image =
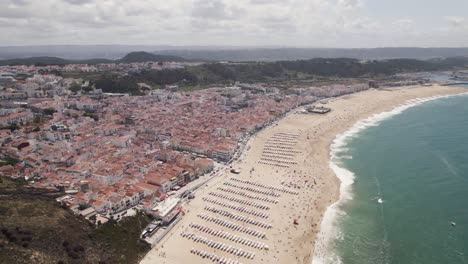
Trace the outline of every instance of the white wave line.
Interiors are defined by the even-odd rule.
[[[351,186],[354,182],[355,177],[354,173],[340,166],[340,159],[336,154],[348,151],[346,147],[350,140],[359,133],[370,127],[376,126],[385,120],[402,113],[408,109],[437,99],[468,95],[468,92],[458,94],[435,96],[407,100],[406,102],[396,107],[392,110],[373,115],[357,122],[348,130],[341,134],[337,135],[330,148],[330,155],[331,157],[329,165],[341,182],[340,187],[340,199],[328,207],[323,217],[319,233],[316,240],[312,262],[314,264],[331,264],[342,263],[338,256],[332,254],[329,249],[330,243],[338,232],[336,225],[337,223],[337,218],[340,214],[340,206],[352,198]]]

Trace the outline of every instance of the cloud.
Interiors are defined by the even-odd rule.
[[[339,0],[338,3],[338,7],[344,8],[347,9],[353,9],[358,8],[363,6],[364,4],[362,0]]]
[[[241,8],[231,5],[226,5],[225,1],[219,0],[198,0],[193,3],[192,15],[194,18],[211,19],[223,20],[230,19],[236,19],[240,17],[246,11]]]
[[[31,2],[28,0],[11,0],[11,3],[14,5],[19,6],[23,6],[28,4]]]
[[[73,5],[82,5],[94,2],[93,0],[63,0],[66,2]]]
[[[462,17],[460,17],[452,16],[447,18],[449,22],[451,25],[452,26],[456,28],[464,28],[466,25],[466,19]]]
[[[250,3],[256,5],[262,5],[279,4],[284,4],[290,2],[287,0],[250,0]]]
[[[273,45],[296,46],[355,46],[359,47],[376,46],[384,43],[408,45],[409,36],[430,36],[434,40],[439,36],[441,45],[446,43],[442,41],[450,38],[452,44],[468,43],[467,39],[459,36],[467,30],[468,22],[464,17],[451,16],[458,9],[453,4],[453,12],[442,12],[437,16],[423,10],[410,10],[414,13],[401,18],[399,13],[378,9],[371,0],[172,0],[168,1],[128,0],[0,0],[0,34],[9,38],[2,38],[2,45],[47,44],[158,44],[181,45]],[[405,0],[392,0],[392,4],[405,8]],[[457,1],[462,5],[467,0],[451,0]],[[436,27],[443,24],[442,30]]]
[[[260,25],[264,28],[274,33],[287,32],[295,31],[296,29],[296,25],[290,16],[272,16],[270,17],[266,17],[262,19]]]
[[[399,19],[393,22],[392,24],[397,31],[406,32],[410,33],[413,29],[414,22],[412,19],[404,18],[403,19]]]

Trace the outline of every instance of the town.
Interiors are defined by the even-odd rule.
[[[322,98],[369,89],[369,84],[339,85],[330,87],[290,89],[286,91],[264,85],[239,84],[190,92],[182,92],[172,88],[151,90],[145,96],[130,96],[126,94],[107,94],[97,89],[87,87],[90,83],[81,79],[65,78],[44,72],[57,69],[57,66],[2,66],[0,70],[1,105],[0,114],[0,135],[2,159],[8,161],[0,168],[0,172],[8,177],[25,179],[33,187],[62,191],[65,195],[56,199],[78,214],[85,210],[85,215],[96,224],[101,224],[111,219],[119,219],[127,210],[136,206],[151,215],[158,216],[157,204],[176,191],[183,192],[186,184],[211,173],[222,165],[230,162],[241,148],[247,137],[298,106],[312,103]],[[81,65],[69,65],[60,68],[84,71],[115,68],[108,65],[88,67]],[[132,69],[146,66],[145,62],[132,65],[119,65],[119,69]],[[77,83],[81,84],[79,92],[70,88]],[[173,67],[178,63],[164,63]]]

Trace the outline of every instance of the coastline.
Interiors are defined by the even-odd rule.
[[[269,221],[274,227],[266,232],[267,237],[265,241],[271,248],[266,252],[258,252],[254,260],[242,259],[242,263],[311,263],[314,256],[324,254],[323,241],[316,237],[324,231],[323,217],[330,205],[335,204],[340,198],[340,181],[335,173],[330,167],[330,147],[336,137],[346,131],[357,122],[374,114],[388,111],[405,102],[412,99],[466,92],[466,89],[460,88],[435,86],[431,87],[417,87],[407,87],[391,90],[370,90],[340,97],[327,104],[334,110],[326,115],[318,115],[290,113],[276,123],[279,125],[269,127],[260,132],[249,141],[239,160],[234,162],[232,166],[241,170],[240,174],[234,177],[260,183],[280,186],[285,183],[300,187],[298,196],[285,196],[278,199],[279,203],[271,209]],[[235,175],[228,173],[211,182],[196,193],[196,198],[184,207],[186,214],[180,223],[154,248],[145,257],[140,263],[209,263],[205,260],[189,253],[190,249],[197,246],[209,252],[207,247],[197,244],[180,236],[181,232],[193,232],[188,225],[193,222],[202,223],[196,214],[205,213],[204,206],[208,205],[201,199]],[[298,136],[299,143],[295,147],[300,153],[293,158],[296,163],[288,168],[280,168],[258,163],[266,142],[277,133],[292,133]],[[292,225],[294,218],[298,220],[298,225]],[[220,255],[230,256],[221,251]],[[314,264],[321,263],[315,260]]]
[[[332,240],[338,239],[342,236],[341,231],[338,227],[338,221],[340,216],[346,213],[339,208],[347,203],[346,202],[353,198],[353,194],[351,188],[355,180],[355,173],[342,166],[343,159],[352,159],[352,157],[340,154],[347,152],[349,142],[356,137],[362,132],[371,127],[380,125],[381,122],[400,114],[411,108],[415,107],[434,100],[463,95],[467,95],[468,92],[461,90],[462,93],[448,94],[443,93],[439,95],[425,96],[406,100],[403,104],[396,105],[389,110],[376,113],[370,116],[357,121],[347,130],[340,134],[337,134],[336,137],[330,145],[330,155],[329,166],[340,180],[340,195],[336,202],[330,205],[327,209],[322,220],[320,231],[317,237],[314,252],[321,251],[322,254],[314,254],[312,263],[316,264],[337,263],[342,263],[342,260],[327,248]]]

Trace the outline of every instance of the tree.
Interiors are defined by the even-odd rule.
[[[53,108],[47,108],[43,110],[43,113],[46,115],[51,115],[49,116],[53,115],[53,113],[57,112],[57,110]]]
[[[42,119],[40,115],[35,115],[33,119],[33,123],[37,123],[35,124],[41,123]]]
[[[76,93],[81,90],[81,85],[76,82],[74,82],[70,84],[69,90],[73,92],[74,93]]]
[[[3,166],[12,165],[10,166],[14,166],[20,161],[9,156],[5,156],[3,159],[3,161],[0,161],[0,167]]]
[[[90,205],[86,203],[80,203],[78,207],[78,211],[79,210],[81,211],[86,209],[90,207]]]
[[[83,91],[87,93],[89,93],[89,92],[94,90],[94,88],[90,86],[85,86],[87,87],[83,87]]]
[[[16,122],[11,124],[10,124],[9,128],[11,132],[18,130],[20,128]]]
[[[83,115],[84,117],[88,117],[92,118],[96,121],[99,121],[99,116],[95,114],[87,112],[86,111]]]

